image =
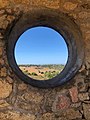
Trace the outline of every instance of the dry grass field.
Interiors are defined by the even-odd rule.
[[[25,75],[26,75],[34,79],[39,80],[47,80],[52,78],[56,76],[64,69],[64,65],[19,65],[19,67]]]

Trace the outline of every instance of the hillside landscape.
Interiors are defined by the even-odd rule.
[[[60,64],[55,64],[57,65],[53,64],[49,64],[51,65],[19,65],[19,67],[24,74],[34,79],[39,80],[47,80],[52,78],[56,76],[64,69],[64,65]]]

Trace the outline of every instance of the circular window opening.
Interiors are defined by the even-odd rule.
[[[67,45],[63,37],[56,31],[55,30],[48,27],[35,27],[27,30],[20,36],[15,45],[14,54],[15,52],[15,59],[18,66],[21,71],[27,76],[33,79],[38,80],[48,80],[53,78],[59,75],[63,70],[64,69],[68,59],[68,50]]]
[[[82,34],[77,24],[66,14],[60,12],[56,10],[53,10],[45,8],[35,9],[33,7],[32,11],[26,13],[22,15],[22,17],[11,27],[10,25],[10,30],[7,31],[7,35],[9,34],[7,42],[7,56],[9,64],[15,74],[24,82],[36,87],[45,88],[49,88],[58,86],[63,84],[73,78],[78,71],[83,63],[84,57],[84,52]],[[45,78],[37,78],[39,73],[38,74],[34,73],[31,72],[29,76],[20,68],[19,68],[21,64],[23,68],[23,64],[28,64],[30,68],[31,67],[36,67],[37,69],[40,73],[41,75],[45,74],[40,70],[45,69],[45,64],[46,65],[50,64],[52,68],[52,63],[57,69],[56,65],[59,64],[64,64],[63,68],[56,74],[55,70],[55,74],[50,71],[49,76],[46,74]],[[63,62],[64,63],[60,62],[63,58],[64,53],[65,54],[65,58],[64,58]],[[55,32],[55,33],[51,33],[51,36],[48,35],[51,31]],[[40,29],[37,31],[41,34],[37,33],[36,35],[36,29]],[[33,34],[28,35],[26,34],[30,32]],[[33,41],[32,36],[37,38],[35,39]],[[29,60],[29,62],[25,62],[25,60]],[[47,29],[50,32],[46,33]],[[54,37],[55,34],[59,37]],[[59,35],[62,34],[63,38]],[[44,27],[44,30],[40,30],[41,28],[43,29]],[[58,31],[58,33],[54,31],[54,30]],[[62,42],[63,44],[64,42],[64,48],[63,46]],[[31,59],[32,60],[34,61],[32,63]],[[34,32],[34,33],[31,32],[35,31]],[[49,29],[52,28],[54,29]],[[44,32],[43,34],[41,33]],[[17,49],[20,48],[19,50]],[[60,70],[60,65],[59,68]],[[55,76],[52,75],[54,74]]]

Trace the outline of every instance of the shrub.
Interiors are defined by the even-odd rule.
[[[31,75],[38,76],[35,72],[34,73],[33,71]]]
[[[45,72],[44,74],[46,78],[50,79],[56,76],[59,72],[56,71],[52,72],[48,71],[50,72]]]

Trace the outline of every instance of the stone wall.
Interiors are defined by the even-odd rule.
[[[90,0],[0,0],[0,120],[90,120],[90,30]],[[6,49],[8,34],[10,33],[9,28],[13,26],[15,23],[22,15],[23,14],[28,11],[30,11],[35,8],[33,7],[38,8],[43,7],[53,9],[57,9],[57,10],[67,14],[73,18],[75,22],[80,28],[81,29],[85,47],[85,59],[82,67],[71,81],[62,86],[56,87],[58,88],[48,89],[42,89],[33,87],[24,83],[17,77],[9,66],[7,58]]]

